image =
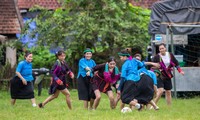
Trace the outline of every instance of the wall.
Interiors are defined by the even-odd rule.
[[[199,78],[200,72],[200,67],[182,67],[182,68],[185,73],[185,75],[183,76],[180,74],[179,74],[177,70],[175,70],[176,86],[176,90],[179,91],[200,91],[200,76]],[[172,82],[173,84],[173,81]],[[173,86],[174,88],[174,85]]]

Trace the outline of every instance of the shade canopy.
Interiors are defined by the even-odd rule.
[[[158,34],[166,34],[166,27],[169,25],[177,24],[180,25],[200,25],[200,0],[164,0],[166,1],[161,1],[157,2],[152,5],[152,10],[150,18],[149,28],[149,34],[153,35]],[[200,33],[200,27],[172,27],[173,33],[176,34],[196,34]]]

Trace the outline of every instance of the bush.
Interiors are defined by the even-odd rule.
[[[56,59],[55,55],[50,53],[49,48],[45,46],[39,46],[37,47],[31,48],[30,51],[32,52],[33,56],[33,63],[32,61],[33,68],[40,68],[44,67],[50,69],[51,69],[51,68],[53,65]],[[21,54],[18,61],[20,61],[24,59],[24,54]]]
[[[0,80],[5,79],[11,79],[15,74],[15,72],[16,66],[12,68],[10,62],[9,64],[8,60],[4,66],[0,65],[0,72],[1,70],[0,75]]]

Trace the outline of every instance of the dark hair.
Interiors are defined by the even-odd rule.
[[[57,51],[59,52],[56,52],[55,56],[56,54],[56,58],[57,57],[63,54],[65,54],[65,51],[61,50]]]
[[[116,63],[115,57],[114,56],[110,56],[107,61],[108,62],[115,61]]]
[[[24,57],[26,57],[30,55],[31,54],[33,54],[29,51],[25,51],[25,53]]]
[[[129,57],[130,55],[128,51],[126,50],[128,49],[124,49],[122,50],[117,54],[120,56],[125,56]]]
[[[135,54],[141,54],[141,56],[143,52],[141,47],[140,46],[136,46],[134,47],[133,47],[131,51],[134,57]]]
[[[137,58],[135,57],[140,57],[142,60],[142,55],[140,54],[136,54],[132,57]]]
[[[164,43],[160,43],[158,46],[159,47],[163,45],[166,49],[166,45]]]
[[[109,64],[111,61],[115,61],[116,63],[115,58],[114,56],[110,56],[108,60],[107,61]],[[115,69],[114,67],[112,74],[111,73],[111,78],[114,78],[115,76],[115,71],[114,73]]]

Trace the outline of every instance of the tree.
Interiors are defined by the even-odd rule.
[[[85,48],[88,47],[92,48],[97,56],[105,56],[97,59],[97,63],[104,61],[107,56],[116,54],[116,50],[131,46],[137,45],[146,47],[149,42],[148,30],[147,28],[149,20],[150,12],[149,10],[145,10],[139,7],[135,7],[131,5],[128,1],[122,0],[61,0],[60,1],[64,7],[59,8],[54,11],[49,11],[44,9],[40,9],[41,13],[34,19],[37,25],[37,29],[31,34],[39,33],[38,40],[38,45],[45,45],[49,46],[53,45],[57,46],[61,46],[66,49],[69,61],[77,68],[77,64],[73,64],[73,62],[78,62],[82,55]],[[39,10],[37,8],[32,10]]]

